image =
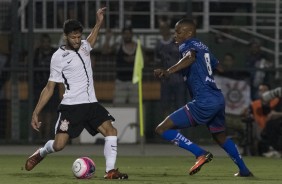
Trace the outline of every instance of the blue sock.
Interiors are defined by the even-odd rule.
[[[206,151],[201,148],[182,135],[182,134],[175,130],[168,130],[162,133],[164,134],[161,135],[163,139],[167,140],[174,143],[176,145],[184,149],[189,151],[195,155],[196,157],[196,158],[206,153]]]
[[[223,145],[222,146],[222,147],[229,155],[236,165],[237,165],[239,169],[241,174],[246,175],[250,173],[249,169],[246,166],[238,150],[236,145],[235,144],[231,139],[227,139]]]

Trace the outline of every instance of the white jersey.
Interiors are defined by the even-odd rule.
[[[61,104],[70,105],[88,103],[97,102],[96,95],[94,89],[93,74],[91,64],[90,53],[91,49],[92,49],[90,45],[86,40],[82,40],[80,48],[77,52],[73,50],[65,50],[65,47],[60,47],[53,55],[51,60],[49,81],[60,83],[64,83],[65,87],[65,92]]]

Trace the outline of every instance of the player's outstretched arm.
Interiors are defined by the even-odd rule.
[[[161,69],[155,69],[154,72],[154,76],[161,79],[166,78],[169,76],[169,72],[168,74],[167,70]]]
[[[272,99],[277,98],[281,98],[282,96],[282,87],[277,87],[277,88],[270,90],[262,94],[262,100],[263,104],[265,104],[269,103]]]
[[[195,61],[195,57],[196,55],[194,51],[189,51],[179,62],[167,69],[167,72],[170,74],[177,72],[183,69],[188,67],[189,66]]]
[[[96,42],[99,31],[102,24],[103,23],[104,15],[106,8],[107,7],[105,7],[98,9],[98,10],[96,14],[96,23],[94,27],[91,31],[90,35],[87,37],[87,41],[89,42],[92,47],[94,47],[95,42]]]
[[[155,77],[162,79],[164,78],[168,78],[170,74],[175,73],[191,65],[195,60],[195,52],[191,51],[193,52],[190,52],[185,56],[177,63],[166,70],[162,69],[155,69],[154,72]]]
[[[41,127],[41,122],[38,121],[38,115],[41,111],[43,108],[47,103],[52,96],[53,94],[56,83],[51,81],[48,81],[47,85],[44,87],[40,95],[40,97],[36,106],[36,107],[33,112],[32,116],[31,125],[34,130],[39,131],[40,125]]]

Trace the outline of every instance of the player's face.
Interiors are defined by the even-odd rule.
[[[267,85],[265,85],[261,84],[260,86],[259,84],[258,93],[259,97],[261,97],[263,93],[267,92],[269,89]]]
[[[177,44],[181,44],[182,43],[186,40],[190,38],[191,38],[191,31],[189,31],[187,26],[186,25],[176,24],[175,29],[174,38],[175,36],[175,41]]]
[[[132,42],[132,38],[133,36],[132,32],[128,31],[130,30],[125,30],[123,33],[123,39],[125,43],[131,43]]]
[[[78,50],[81,44],[82,34],[82,33],[78,31],[74,31],[72,32],[67,35],[66,36],[67,40],[66,38],[66,45],[67,49],[76,50]]]
[[[160,29],[160,34],[164,37],[170,35],[171,33],[170,34],[170,29],[169,25],[165,24],[160,24],[159,31]]]
[[[260,52],[260,45],[256,43],[252,43],[254,44],[251,44],[251,48],[250,49],[252,54],[256,54]]]
[[[42,39],[41,44],[42,49],[49,49],[51,44],[51,40],[47,38],[43,38],[45,39]]]

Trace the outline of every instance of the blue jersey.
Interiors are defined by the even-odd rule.
[[[200,101],[205,101],[207,97],[214,97],[215,96],[222,97],[221,91],[217,87],[213,75],[213,71],[217,66],[219,62],[218,61],[209,50],[207,46],[197,39],[193,38],[188,40],[179,46],[179,50],[182,56],[183,57],[191,51],[195,51],[196,55],[195,60],[190,66],[182,70],[183,76],[184,76],[184,80],[188,88],[190,95],[193,100]],[[207,105],[209,104],[204,104]]]
[[[225,104],[223,95],[220,89],[217,88],[213,75],[213,71],[217,66],[219,62],[218,61],[209,50],[207,46],[197,39],[193,38],[186,41],[179,46],[179,50],[183,58],[192,51],[196,53],[195,60],[191,65],[186,68],[182,70],[185,82],[192,98],[192,101],[182,108],[174,112],[170,117],[173,121],[176,127],[182,128],[195,125],[196,124],[205,124],[209,127],[210,131],[215,132],[223,131],[225,122]]]

